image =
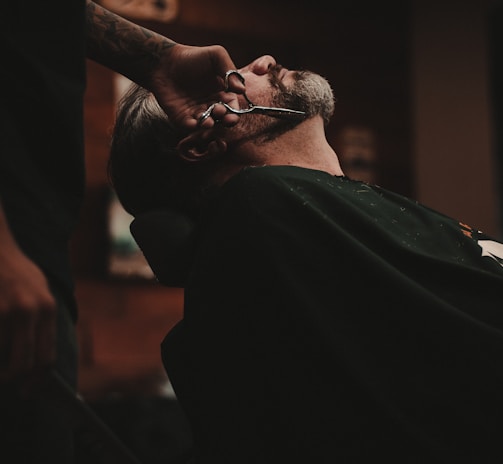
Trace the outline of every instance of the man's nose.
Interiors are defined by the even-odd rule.
[[[255,74],[260,75],[266,74],[271,67],[277,64],[275,58],[270,55],[263,55],[244,67],[239,70],[241,74],[242,73],[251,72]]]

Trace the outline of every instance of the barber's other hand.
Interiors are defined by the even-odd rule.
[[[56,303],[49,289],[46,278],[39,268],[21,252],[17,246],[1,246],[0,251],[0,383],[11,381],[22,381],[33,382],[32,376],[54,365],[56,354]]]
[[[245,85],[235,76],[231,76],[229,80],[229,91],[225,91],[225,72],[236,68],[225,48],[219,45],[215,45],[200,47],[177,44],[170,48],[166,49],[165,54],[161,59],[161,65],[151,77],[151,89],[160,104],[175,125],[184,130],[194,130],[198,125],[198,119],[205,110],[213,103],[221,101],[235,107],[239,107],[237,94],[244,93]],[[237,123],[239,116],[227,113],[224,105],[217,105],[209,118],[204,121],[202,127],[207,129],[212,127],[217,119],[225,126],[231,126]]]

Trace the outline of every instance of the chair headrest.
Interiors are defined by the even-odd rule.
[[[161,284],[172,287],[184,287],[188,276],[193,250],[193,242],[195,226],[193,221],[186,216],[172,211],[163,211],[157,210],[137,215],[130,225],[130,231],[157,279]]]

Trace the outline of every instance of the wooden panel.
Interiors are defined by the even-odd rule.
[[[117,392],[151,393],[163,387],[162,383],[166,378],[160,355],[160,345],[167,332],[182,318],[183,304],[183,290],[164,287],[157,284],[141,283],[115,282],[85,279],[78,279],[76,290],[80,306],[80,319],[78,325],[78,330],[80,345],[80,372],[79,389],[86,398]]]

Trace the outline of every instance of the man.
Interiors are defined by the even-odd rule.
[[[192,425],[198,463],[384,463],[500,462],[503,456],[499,442],[503,428],[503,346],[501,292],[503,285],[503,245],[469,226],[401,196],[372,185],[345,177],[323,131],[335,107],[330,84],[316,74],[284,70],[269,56],[263,56],[240,70],[245,80],[248,100],[258,105],[289,108],[305,112],[305,118],[295,121],[245,113],[237,125],[204,134],[214,142],[212,153],[190,142],[178,143],[177,135],[148,93],[138,88],[126,96],[118,113],[110,159],[110,177],[125,208],[136,217],[131,229],[163,284],[180,283],[186,289],[184,318],[166,337],[162,345],[163,360],[179,400]],[[185,238],[172,230],[177,225],[184,226]],[[186,251],[183,257],[172,248],[176,246]],[[183,273],[177,276],[172,266],[178,266]]]
[[[74,329],[77,312],[68,253],[68,242],[77,220],[84,191],[83,98],[85,87],[85,61],[88,57],[124,75],[150,89],[184,135],[191,137],[190,131],[196,127],[199,115],[213,99],[236,101],[236,94],[224,91],[224,78],[226,71],[235,67],[225,49],[219,46],[201,47],[185,46],[123,19],[89,0],[58,0],[49,3],[31,0],[5,2],[0,16],[1,46],[3,64],[2,77],[6,90],[0,104],[1,126],[0,149],[0,394],[0,431],[3,460],[10,456],[16,464],[28,462],[73,463],[70,435],[72,431],[53,404],[44,399],[39,382],[54,367],[69,387],[77,386],[77,350]],[[226,109],[221,105],[213,116],[223,118],[223,124],[234,124],[239,119],[234,115],[224,115]],[[242,90],[241,82],[231,82],[231,90]],[[202,124],[207,128],[215,124],[212,117]]]

